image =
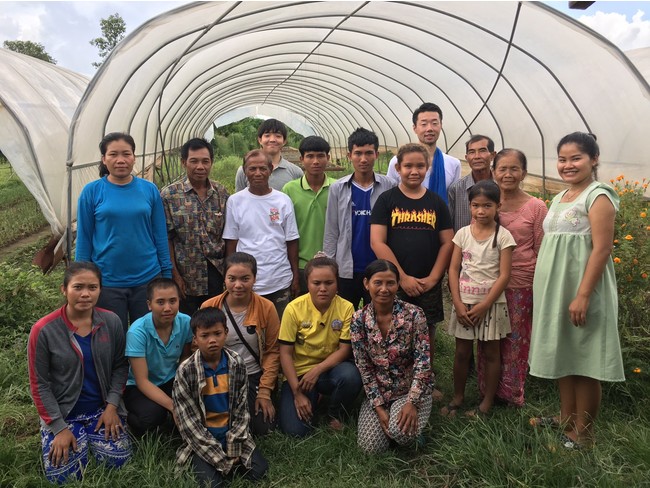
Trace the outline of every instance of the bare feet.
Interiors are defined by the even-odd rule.
[[[458,409],[460,408],[460,405],[456,405],[456,404],[451,403],[446,406],[441,408],[440,412],[441,416],[451,418],[455,417]]]
[[[339,432],[343,430],[344,428],[344,424],[339,420],[335,418],[330,419],[330,420],[328,424],[331,429]]]
[[[439,390],[435,388],[434,388],[432,392],[432,398],[433,402],[439,402],[443,400],[444,398],[444,394]]]

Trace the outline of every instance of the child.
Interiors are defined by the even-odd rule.
[[[208,307],[195,312],[190,324],[198,350],[178,367],[172,394],[177,425],[184,443],[177,453],[177,462],[180,467],[189,460],[199,484],[219,487],[224,485],[224,477],[234,470],[244,470],[244,477],[252,481],[257,481],[263,478],[268,470],[268,464],[256,447],[249,430],[249,415],[247,399],[248,386],[246,366],[240,356],[224,347],[228,330],[224,313],[217,308]]]
[[[504,291],[509,280],[513,248],[517,245],[509,231],[499,225],[498,210],[500,203],[500,189],[491,179],[477,182],[469,191],[470,209],[473,223],[460,229],[453,239],[454,248],[449,271],[449,284],[454,305],[449,326],[449,333],[456,337],[456,347],[453,371],[454,397],[450,404],[440,411],[443,416],[453,416],[463,402],[473,340],[485,341],[482,347],[485,359],[485,384],[484,397],[476,410],[467,411],[466,415],[471,417],[488,413],[493,403],[500,376],[500,340],[510,332],[510,327]]]
[[[420,144],[407,144],[400,147],[397,157],[397,167],[401,180],[398,186],[388,190],[380,195],[372,211],[370,236],[372,249],[378,258],[388,260],[397,266],[400,278],[400,289],[396,297],[422,308],[425,314],[430,337],[431,359],[434,355],[436,324],[444,319],[441,281],[447,269],[453,248],[453,226],[447,206],[440,196],[421,186],[431,161],[426,147]],[[433,395],[434,400],[440,400],[443,394],[434,388]]]

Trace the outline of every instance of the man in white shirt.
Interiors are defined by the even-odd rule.
[[[249,253],[256,258],[258,270],[254,291],[273,302],[280,318],[286,306],[299,292],[298,263],[298,231],[292,201],[287,195],[269,186],[269,179],[272,169],[271,157],[260,150],[252,150],[244,156],[243,170],[248,180],[248,188],[236,193],[229,198],[226,207],[226,222],[223,235],[226,245],[226,256],[236,251]]]
[[[421,144],[427,146],[432,162],[421,185],[435,192],[447,203],[447,191],[454,182],[460,179],[461,169],[460,160],[444,153],[436,147],[442,128],[442,110],[435,104],[426,102],[414,111],[412,119],[413,123],[413,130]],[[400,183],[400,177],[396,169],[397,158],[393,157],[389,164],[387,175],[396,185]],[[436,173],[436,153],[438,149],[438,159],[444,162],[444,176],[438,176],[443,174],[443,167]]]

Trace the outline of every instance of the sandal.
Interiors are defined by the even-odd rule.
[[[440,415],[444,417],[448,417],[450,418],[455,417],[457,411],[460,407],[460,405],[456,405],[451,403],[441,409],[440,411]]]
[[[545,427],[559,428],[561,424],[559,418],[555,416],[552,417],[538,416],[536,417],[532,417],[529,419],[529,423],[532,427],[537,428],[547,428]]]

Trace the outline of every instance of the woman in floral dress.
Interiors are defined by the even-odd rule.
[[[366,396],[361,408],[358,424],[358,444],[363,451],[371,453],[381,452],[389,448],[391,441],[404,445],[411,443],[420,435],[428,420],[432,405],[432,376],[430,366],[430,345],[426,318],[421,308],[395,298],[399,285],[399,272],[393,263],[380,259],[368,264],[364,274],[364,285],[371,297],[371,303],[356,312],[352,319],[351,330],[352,347],[356,364],[361,374]]]

